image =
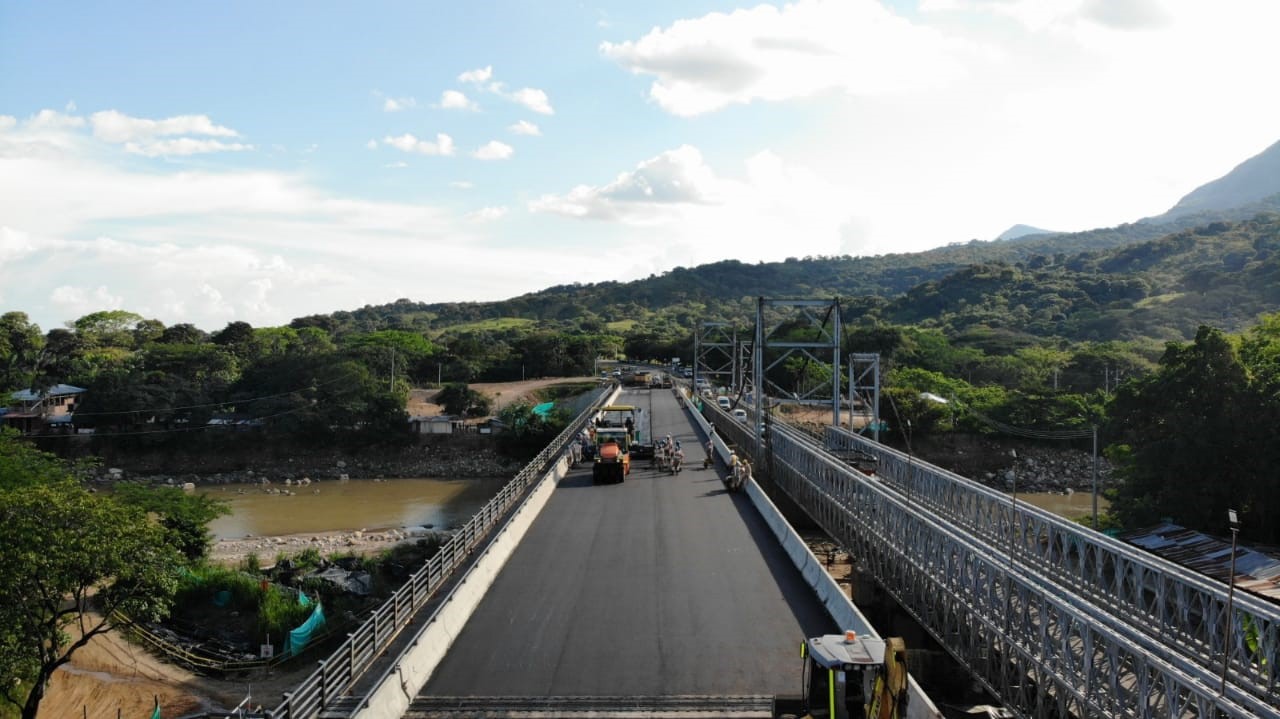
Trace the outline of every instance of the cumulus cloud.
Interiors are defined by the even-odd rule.
[[[431,156],[451,156],[455,154],[455,148],[453,140],[449,135],[442,133],[437,134],[435,142],[420,139],[409,133],[398,136],[388,136],[383,138],[382,144],[390,146],[405,152],[421,154]]]
[[[485,66],[487,67],[466,71],[460,74],[457,79],[460,82],[472,84],[482,84],[487,82],[493,77],[492,66]]]
[[[410,96],[396,98],[390,97],[385,97],[383,105],[383,110],[388,113],[401,111],[412,108],[416,106],[416,99]]]
[[[455,90],[446,90],[442,92],[439,108],[448,109],[456,109],[473,111],[478,110],[478,105],[472,101],[462,92]]]
[[[62,113],[49,109],[43,109],[27,121],[26,127],[31,130],[52,130],[76,128],[82,127],[86,124],[84,118]]]
[[[159,157],[184,156],[216,152],[245,151],[254,149],[252,145],[240,143],[227,143],[216,140],[188,138],[179,138],[170,140],[156,140],[144,143],[126,142],[124,147],[127,152],[148,157]]]
[[[555,114],[547,95],[543,90],[532,88],[522,88],[506,96],[509,99],[539,114],[549,115]]]
[[[508,127],[508,130],[514,134],[528,136],[540,136],[541,134],[539,127],[533,123],[525,120],[521,120]]]
[[[937,31],[895,15],[875,0],[803,0],[780,8],[768,5],[675,22],[667,28],[656,28],[637,40],[618,43],[602,42],[600,52],[633,73],[655,76],[649,97],[667,112],[681,116],[692,116],[758,100],[779,101],[834,90],[865,96],[896,93],[944,84],[955,71],[950,44]]]
[[[513,91],[508,91],[504,83],[493,79],[493,70],[491,65],[484,68],[464,72],[457,77],[459,81],[474,85],[479,91],[493,94],[520,105],[538,114],[553,115],[554,111],[547,93],[541,89],[526,87]],[[451,92],[456,96],[451,101],[456,102],[468,101],[462,93],[449,89],[442,97],[441,107],[450,107],[446,102]]]
[[[47,115],[42,128],[20,123],[0,134],[0,280],[6,306],[21,308],[44,327],[56,327],[89,311],[121,307],[167,323],[188,322],[216,330],[233,318],[259,325],[283,324],[296,316],[391,301],[406,295],[432,302],[495,299],[573,279],[544,263],[546,249],[511,247],[485,234],[483,219],[499,218],[500,208],[470,215],[415,202],[381,202],[337,195],[311,184],[304,176],[263,170],[199,169],[170,165],[139,170],[120,154],[96,152],[93,143],[106,144],[81,127],[50,130]],[[438,276],[424,288],[419,268],[430,265]],[[31,277],[60,278],[58,283],[30,282]]]
[[[620,247],[643,240],[651,250],[638,267],[634,258],[625,263],[636,275],[719,260],[729,256],[748,262],[778,260],[788,256],[841,254],[845,228],[860,223],[865,200],[851,188],[826,180],[804,167],[795,165],[766,150],[749,157],[733,175],[715,172],[695,147],[683,145],[642,162],[633,170],[619,174],[614,181],[601,186],[581,185],[562,195],[548,195],[529,203],[529,211],[555,214],[580,220],[593,220],[611,225],[609,237],[619,238]]]
[[[239,138],[239,133],[228,127],[215,124],[207,115],[181,115],[159,120],[129,116],[116,110],[106,110],[93,113],[88,120],[95,138],[107,143],[123,145],[126,152],[147,157],[185,156],[219,152],[238,152],[252,150],[254,146],[241,142],[231,142],[212,138]],[[75,126],[82,124],[83,118],[76,118]]]
[[[123,305],[123,298],[110,292],[106,286],[100,285],[95,288],[91,288],[80,286],[62,285],[55,288],[50,292],[49,299],[52,304],[69,316],[79,317],[94,311],[122,309]]]
[[[366,148],[370,150],[376,150],[378,146],[378,143],[376,139],[370,139],[365,144]]]
[[[714,202],[720,183],[697,149],[686,145],[640,163],[636,170],[620,174],[613,182],[599,187],[579,185],[563,196],[547,195],[529,204],[534,212],[549,212],[576,218],[610,220],[633,218],[648,218],[664,212],[663,206],[682,204],[702,204]]]
[[[476,222],[491,222],[499,219],[507,215],[510,210],[504,206],[498,206],[496,207],[486,207],[469,214],[468,218]]]
[[[450,187],[457,189],[469,190],[474,188],[474,183],[467,181],[451,181],[449,184]]]
[[[497,140],[493,140],[478,148],[473,154],[476,159],[485,160],[504,160],[510,158],[514,153],[514,148]]]

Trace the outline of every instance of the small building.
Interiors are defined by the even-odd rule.
[[[441,415],[437,416],[413,416],[408,418],[414,434],[452,434],[463,430],[463,420],[455,415]]]
[[[62,430],[70,431],[74,429],[73,418],[74,412],[80,398],[88,390],[65,384],[58,384],[43,390],[28,389],[14,392],[10,395],[11,403],[0,415],[0,424],[10,427],[27,434],[41,431],[51,427]]]

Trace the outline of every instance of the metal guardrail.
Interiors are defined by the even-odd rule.
[[[1127,625],[1070,588],[1037,573],[1036,563],[1022,563],[1023,543],[1028,553],[1042,535],[1027,529],[1019,534],[1017,516],[1000,512],[1011,505],[1009,497],[933,467],[942,474],[989,494],[993,503],[961,502],[954,491],[926,503],[905,476],[916,476],[926,464],[864,440],[835,447],[873,452],[880,459],[875,480],[829,454],[821,440],[777,421],[769,427],[765,457],[756,458],[759,465],[771,460],[774,481],[834,538],[856,552],[866,569],[987,687],[1018,710],[1041,715],[1055,707],[1059,715],[1157,717],[1280,716],[1274,696],[1261,696],[1232,684],[1225,695],[1220,692],[1216,672],[1202,660],[1193,663],[1144,630]],[[984,517],[1023,542],[990,546],[988,537],[971,538],[969,528],[952,526],[946,518],[959,507],[961,516]],[[749,453],[756,441],[750,429],[713,407],[707,409],[720,431]],[[1044,513],[1069,530],[1072,524]]]
[[[835,539],[854,551],[861,564],[962,663],[1021,715],[1092,717],[1280,717],[1280,710],[1273,703],[1234,689],[1220,695],[1215,672],[1169,658],[1157,640],[1109,620],[1105,613],[1082,597],[1037,575],[1012,552],[1002,553],[948,524],[932,511],[821,451],[809,439],[778,425],[769,434],[774,481]]]
[[[1016,552],[1018,562],[1063,586],[1163,644],[1169,654],[1179,655],[1213,672],[1222,672],[1224,655],[1230,659],[1227,681],[1232,687],[1274,704],[1280,704],[1280,606],[1236,591],[1227,634],[1223,633],[1228,601],[1227,587],[1183,567],[1130,546],[1027,503],[1019,503],[1006,494],[871,441],[849,430],[827,427],[826,447],[838,450],[856,449],[878,455],[877,477],[897,489],[911,502],[983,539],[990,546]]]
[[[437,554],[422,567],[363,624],[358,628],[326,659],[319,662],[319,667],[291,692],[286,693],[282,702],[268,714],[272,717],[291,719],[311,719],[349,692],[382,652],[388,647],[415,614],[434,594],[456,569],[465,563],[473,552],[521,499],[529,487],[540,478],[582,430],[612,390],[612,385],[600,388],[592,404],[571,423],[439,549]]]

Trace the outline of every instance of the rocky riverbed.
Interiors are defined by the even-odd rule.
[[[315,548],[321,555],[348,554],[369,555],[388,549],[402,542],[408,542],[435,537],[447,538],[450,532],[429,527],[407,527],[401,528],[307,533],[265,537],[251,537],[218,540],[210,548],[210,560],[220,564],[238,564],[251,554],[257,555],[263,565],[271,564],[276,556],[281,554],[293,556],[309,548]]]

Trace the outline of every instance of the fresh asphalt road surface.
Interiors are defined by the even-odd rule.
[[[625,391],[617,401],[651,409],[654,435],[671,433],[685,448],[686,468],[675,477],[652,470],[648,460],[637,461],[624,484],[592,486],[589,466],[582,465],[562,481],[422,692],[422,696],[630,696],[799,694],[801,687],[800,645],[803,637],[838,631],[744,496],[726,493],[715,471],[702,469],[704,441],[669,389]]]

